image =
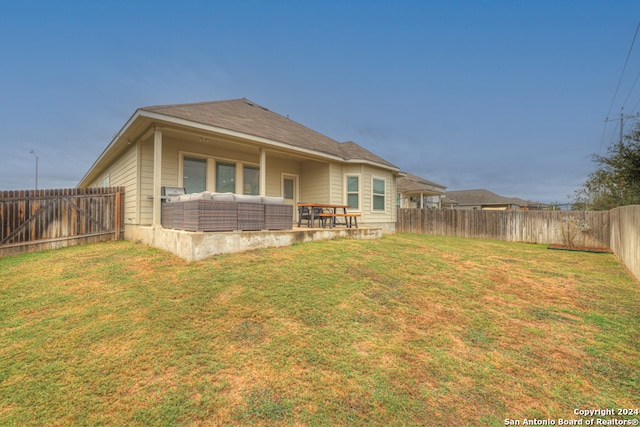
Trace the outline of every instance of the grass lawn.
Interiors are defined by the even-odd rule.
[[[135,243],[119,241],[0,259],[0,425],[292,425],[299,426],[370,425],[501,426],[509,421],[608,418],[574,415],[574,410],[640,408],[640,287],[614,255],[546,250],[547,246],[405,234],[399,234],[372,241],[335,240],[221,256],[189,264],[170,254]]]

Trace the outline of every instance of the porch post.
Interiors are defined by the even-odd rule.
[[[161,228],[161,195],[162,163],[162,130],[158,127],[154,127],[154,169],[153,192],[153,219],[152,226],[155,228]]]
[[[233,191],[237,194],[244,194],[244,167],[243,163],[239,162],[238,161],[235,165],[235,173],[236,171],[235,180],[235,191]]]
[[[266,196],[266,152],[264,148],[260,148],[260,162],[259,171],[260,175],[259,180],[259,196]]]

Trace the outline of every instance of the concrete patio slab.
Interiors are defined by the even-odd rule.
[[[180,230],[140,226],[128,228],[124,237],[129,240],[140,241],[151,246],[174,253],[189,262],[202,260],[215,255],[227,253],[233,253],[262,248],[288,246],[295,243],[327,240],[339,238],[364,239],[376,239],[382,237],[382,228],[317,228],[295,227],[291,230],[247,231],[233,232],[192,232]]]

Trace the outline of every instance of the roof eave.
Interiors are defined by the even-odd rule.
[[[137,109],[134,113],[121,129],[116,133],[111,141],[92,165],[83,177],[78,184],[78,187],[87,187],[93,179],[97,168],[117,146],[122,137],[132,125],[140,115],[141,110]]]
[[[158,124],[161,128],[163,123],[171,124],[193,128],[208,132],[216,133],[255,142],[259,145],[285,150],[291,151],[309,156],[317,157],[331,161],[346,163],[368,164],[372,166],[389,170],[395,173],[399,173],[400,169],[394,166],[363,159],[348,159],[326,152],[298,147],[290,144],[259,136],[211,125],[201,123],[186,119],[171,116],[146,110],[142,108],[135,111],[135,112],[120,130],[113,138],[109,144],[79,182],[78,187],[88,186],[95,178],[98,174],[100,165],[108,158],[112,151],[124,143],[121,139],[127,131],[138,119],[145,118],[154,121],[163,122]]]
[[[313,150],[295,146],[290,144],[259,136],[229,129],[217,126],[205,124],[185,119],[148,111],[140,109],[140,116],[177,125],[185,126],[199,129],[203,131],[215,133],[252,141],[265,146],[292,151],[302,154],[310,155],[315,157],[319,156],[328,160],[347,163],[369,164],[377,167],[391,170],[398,173],[400,169],[394,166],[368,160],[355,158],[349,159],[345,159],[339,156],[319,150]]]
[[[310,155],[324,157],[331,160],[340,161],[345,161],[341,157],[337,156],[317,150],[312,150],[294,146],[293,145],[262,137],[212,125],[209,125],[193,121],[187,119],[179,118],[148,111],[142,110],[140,115],[151,119],[177,125],[195,128],[207,132],[211,132],[233,137],[252,141],[265,146],[269,146],[275,148],[284,149]]]
[[[350,158],[352,159],[341,159],[341,161],[345,163],[356,164],[366,164],[380,168],[387,169],[392,171],[396,173],[400,173],[400,169],[392,165],[385,164],[364,159]]]

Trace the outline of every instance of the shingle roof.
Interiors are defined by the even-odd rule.
[[[356,159],[369,161],[395,168],[396,166],[353,142],[341,143],[257,104],[247,99],[243,98],[234,100],[144,107],[139,110],[151,112],[182,119],[202,124],[239,132],[287,144],[292,146],[337,156],[346,160]]]
[[[514,198],[514,200],[518,201],[520,204],[520,206],[539,207],[547,208],[551,206],[548,204],[536,201],[528,200],[524,200],[520,198]]]
[[[399,191],[406,192],[433,191],[443,191],[447,188],[440,184],[433,182],[412,174],[407,173],[406,176],[401,176],[397,178],[397,187]]]
[[[367,160],[392,166],[395,166],[361,146],[352,141],[346,141],[348,142],[341,143],[340,147],[342,154],[341,156],[345,159],[360,159]]]

